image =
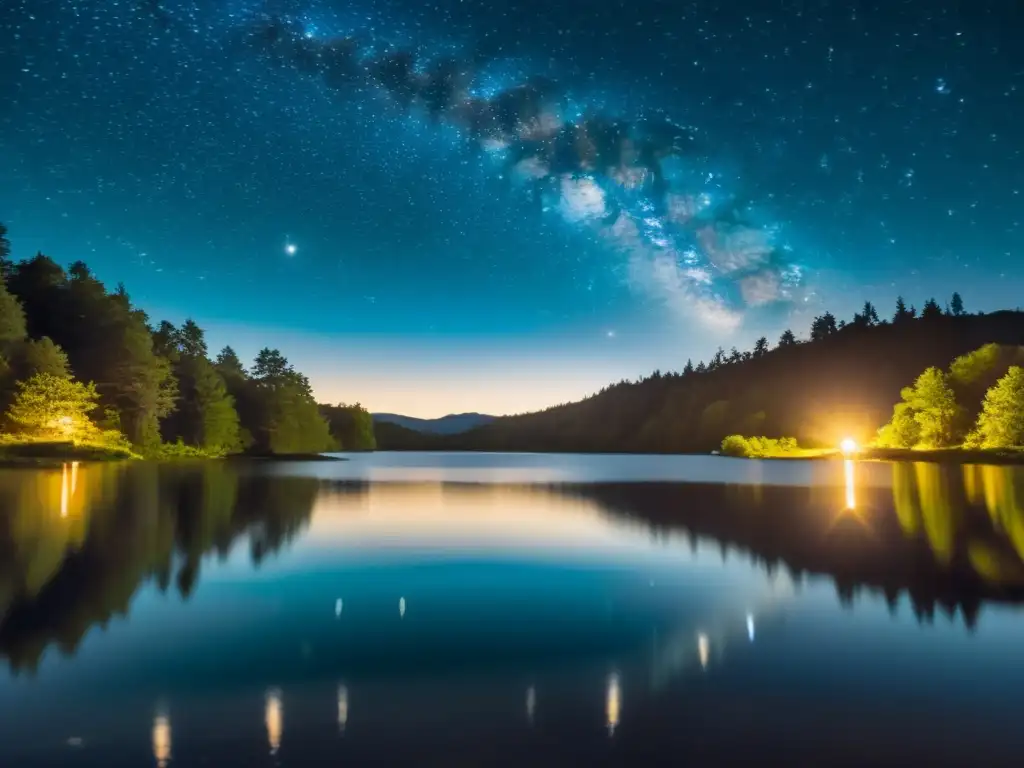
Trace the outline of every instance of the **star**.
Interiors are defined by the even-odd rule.
[[[292,256],[296,254],[297,250],[297,246],[289,242],[285,247],[285,251],[287,255]]]

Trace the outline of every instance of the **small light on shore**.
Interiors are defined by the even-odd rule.
[[[851,438],[844,438],[840,444],[840,449],[845,456],[850,456],[858,452],[858,444]]]

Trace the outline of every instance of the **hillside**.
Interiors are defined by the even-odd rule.
[[[389,423],[417,432],[444,435],[461,433],[493,421],[496,417],[478,413],[472,413],[450,414],[436,419],[425,419],[390,413],[373,413],[374,423]]]
[[[763,344],[756,352],[720,354],[709,365],[687,366],[684,373],[655,373],[642,381],[618,383],[585,400],[519,416],[499,418],[489,424],[458,435],[431,437],[413,446],[397,434],[377,441],[382,449],[423,449],[521,451],[635,452],[695,452],[716,449],[727,434],[791,435],[807,446],[834,446],[846,434],[867,441],[890,417],[901,390],[929,366],[946,367],[956,357],[991,342],[1010,345],[1024,344],[1024,313],[1015,311],[953,316],[934,309],[927,317],[898,316],[891,322],[866,321],[859,315],[852,324],[836,324],[832,315],[816,319],[810,342],[796,342],[791,335],[773,350]]]

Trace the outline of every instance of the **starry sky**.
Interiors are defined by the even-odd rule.
[[[510,414],[579,398],[610,382],[710,357],[717,346],[747,348],[763,333],[774,340],[786,326],[805,336],[812,317],[827,309],[848,318],[869,298],[887,315],[899,294],[915,305],[959,291],[970,311],[1017,306],[1024,291],[1024,52],[1017,43],[1022,22],[1011,0],[980,0],[960,6],[923,0],[818,1],[540,0],[8,0],[0,6],[0,218],[8,225],[16,256],[44,252],[65,264],[83,258],[111,286],[121,280],[153,320],[196,318],[214,349],[229,342],[246,358],[265,345],[279,347],[311,380],[318,398],[426,417],[467,410]]]

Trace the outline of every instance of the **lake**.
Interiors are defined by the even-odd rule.
[[[1024,746],[1020,715],[1024,684],[1024,472],[1019,468],[828,461],[746,461],[708,456],[375,453],[330,462],[68,465],[56,470],[0,470],[0,766],[455,765],[883,765],[1019,765]]]

